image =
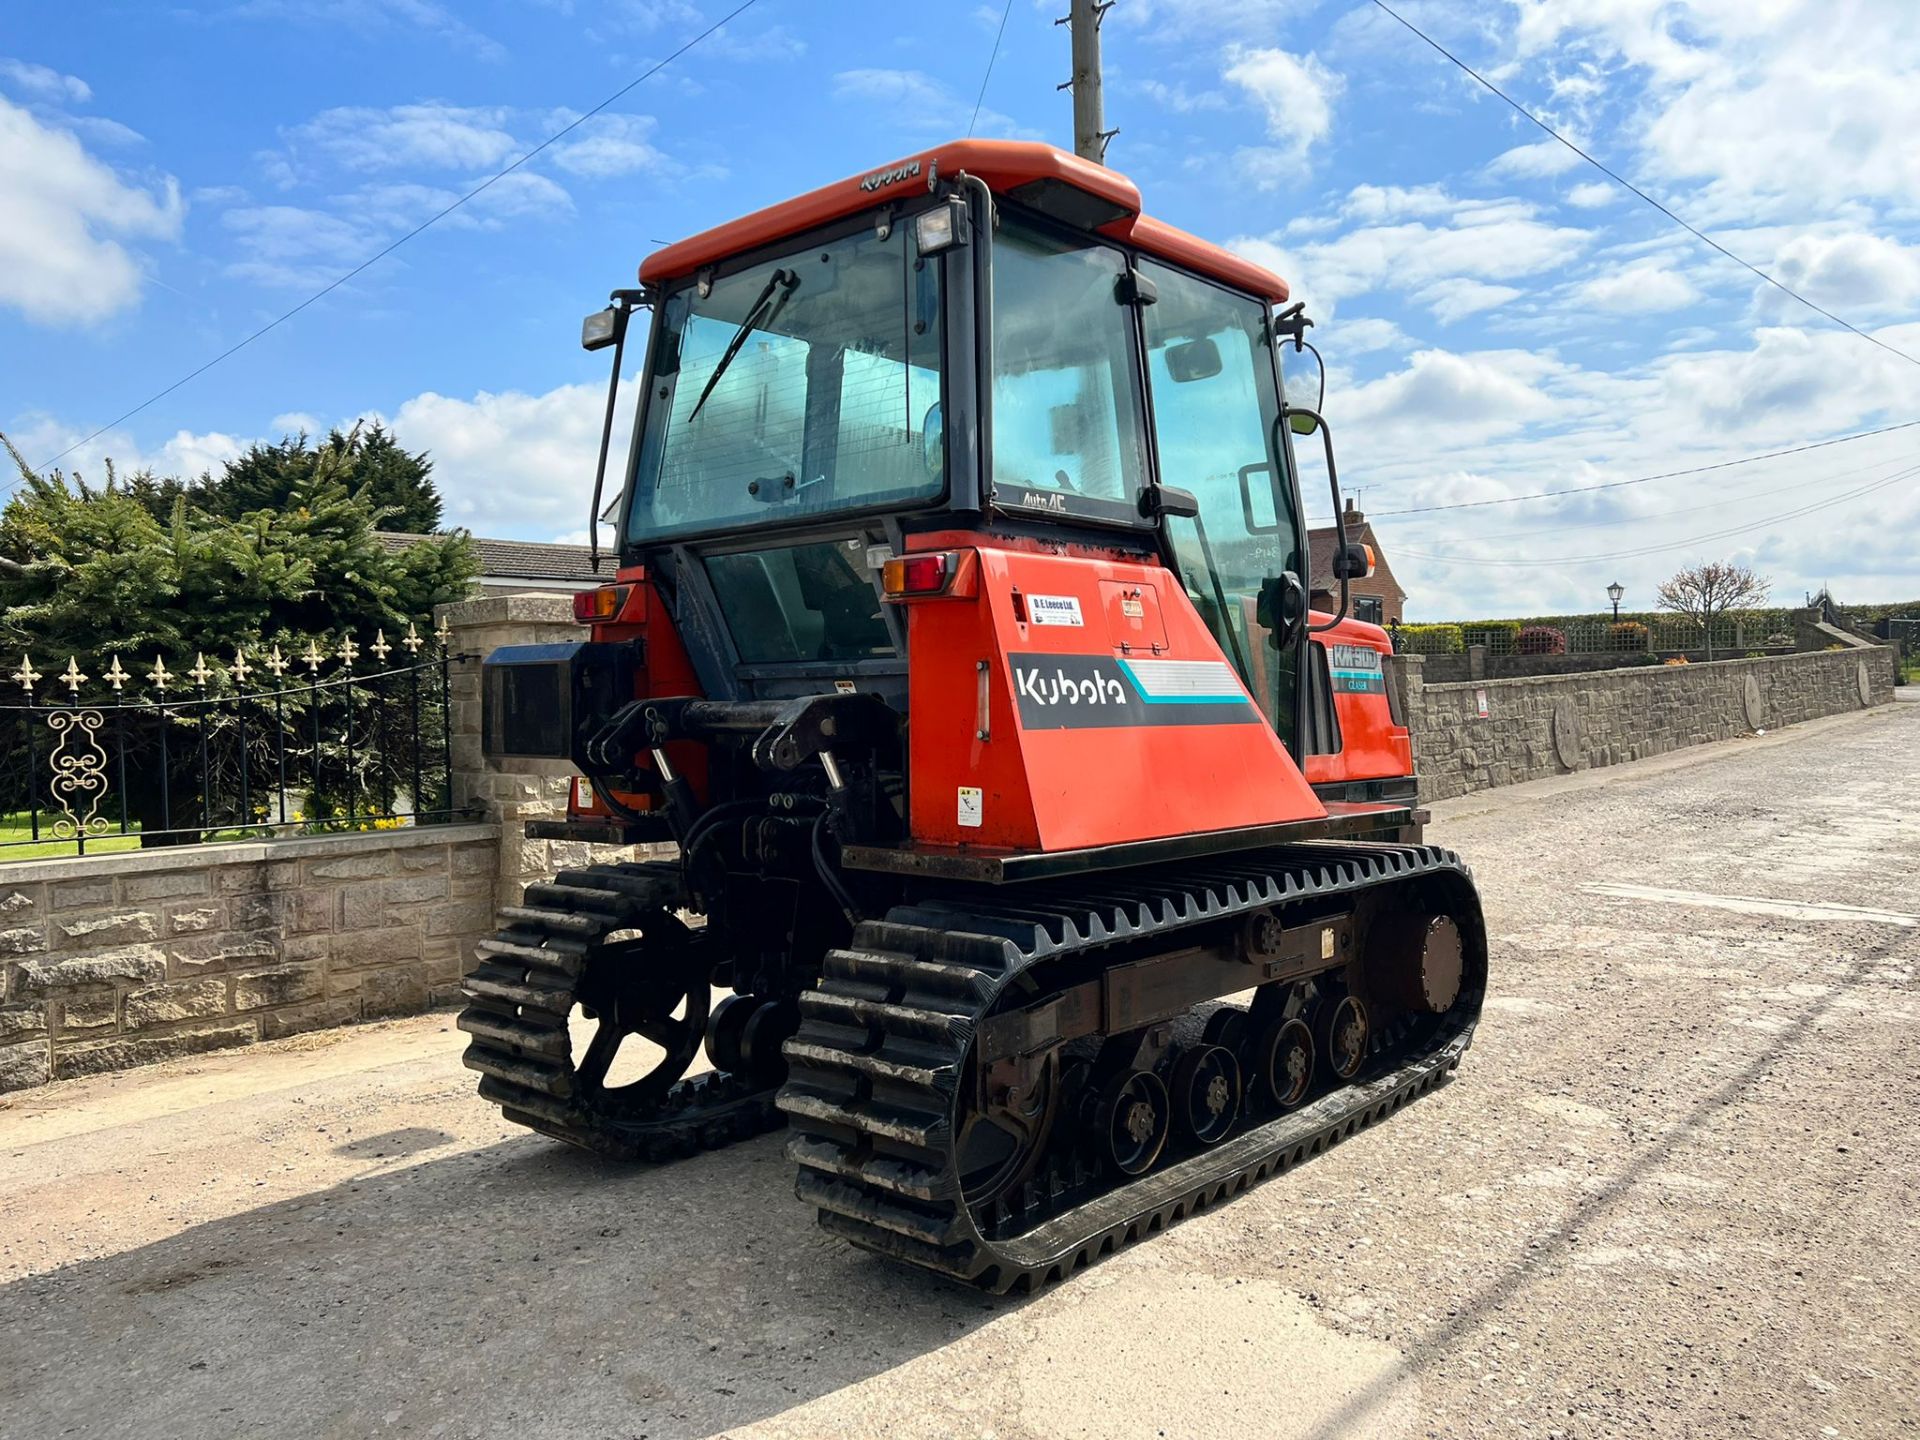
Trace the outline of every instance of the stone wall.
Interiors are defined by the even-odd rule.
[[[1848,649],[1673,666],[1638,667],[1570,675],[1427,684],[1419,656],[1393,656],[1389,667],[1413,736],[1421,799],[1431,802],[1486,788],[1633,760],[1891,700],[1896,674],[1895,653],[1886,647],[1856,645]]]
[[[475,938],[491,928],[499,830],[491,824],[466,824],[253,843],[186,846],[111,855],[0,864],[0,1092],[454,1001]]]

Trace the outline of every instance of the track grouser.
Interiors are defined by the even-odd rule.
[[[1457,857],[1421,843],[1408,734],[1387,678],[1385,632],[1348,617],[1348,587],[1373,557],[1339,535],[1324,610],[1311,605],[1296,444],[1313,446],[1341,509],[1326,420],[1284,399],[1282,354],[1306,352],[1307,319],[1277,276],[1146,215],[1125,177],[1039,144],[964,141],[935,148],[666,247],[584,327],[588,348],[612,347],[616,387],[632,314],[648,311],[640,406],[615,506],[619,550],[611,581],[576,598],[580,642],[500,649],[485,661],[484,745],[491,756],[568,761],[578,773],[568,817],[528,826],[546,838],[672,847],[671,859],[587,865],[531,887],[480,949],[460,1023],[483,1096],[519,1124],[610,1155],[660,1161],[787,1124],[800,1198],[852,1243],[998,1290],[1043,1283],[1303,1160],[1429,1090],[1460,1063],[1480,1011],[1488,949],[1475,887]]]

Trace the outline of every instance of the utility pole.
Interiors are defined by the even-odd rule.
[[[1100,28],[1105,12],[1112,7],[1113,0],[1070,0],[1070,12],[1063,22],[1071,27],[1072,78],[1059,88],[1073,91],[1075,153],[1080,157],[1103,165],[1107,144],[1118,131],[1104,129]]]

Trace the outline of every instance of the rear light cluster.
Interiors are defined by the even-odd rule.
[[[884,564],[882,575],[884,593],[891,598],[942,594],[949,586],[956,568],[956,557],[953,552],[926,552],[888,559]]]
[[[611,620],[620,613],[633,586],[612,585],[574,593],[573,599],[574,618],[578,623],[589,624]]]

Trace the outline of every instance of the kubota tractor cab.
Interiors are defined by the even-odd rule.
[[[1301,1158],[1437,1083],[1468,1045],[1484,984],[1485,939],[1472,883],[1455,857],[1417,843],[1410,746],[1383,679],[1384,632],[1308,609],[1295,436],[1321,446],[1340,511],[1325,420],[1284,401],[1279,349],[1306,324],[1278,276],[1141,213],[1139,192],[1121,175],[1036,143],[946,144],[660,250],[584,334],[621,357],[634,311],[650,310],[638,418],[617,504],[617,571],[575,604],[590,639],[497,651],[485,664],[484,744],[490,756],[569,760],[580,771],[569,816],[529,833],[610,843],[674,842],[673,859],[591,865],[532,886],[480,952],[461,1022],[484,1095],[527,1126],[607,1153],[664,1158],[789,1121],[801,1196],[853,1242],[1000,1289],[1047,1278]],[[1367,556],[1341,544],[1339,611]]]

